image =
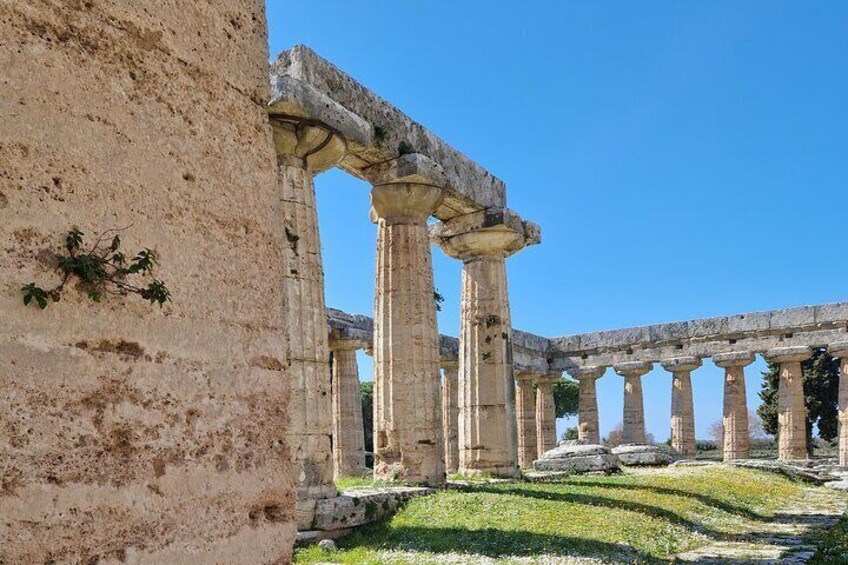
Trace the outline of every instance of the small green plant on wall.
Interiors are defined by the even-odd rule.
[[[66,286],[75,278],[81,281],[80,287],[92,301],[98,302],[107,294],[123,296],[134,294],[151,303],[158,303],[161,307],[166,301],[170,302],[170,292],[164,282],[153,276],[153,270],[157,263],[157,256],[154,250],[145,247],[129,260],[121,250],[120,230],[108,230],[100,235],[90,248],[84,249],[84,233],[74,226],[65,236],[64,253],[59,255],[57,268],[62,274],[62,281],[53,288],[45,289],[31,282],[21,288],[24,305],[34,304],[44,310],[50,301],[59,302]]]

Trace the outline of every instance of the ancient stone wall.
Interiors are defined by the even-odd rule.
[[[259,0],[133,0],[0,0],[0,331],[0,562],[287,563],[295,531],[291,469],[285,440],[287,342],[284,330],[282,200],[276,189],[275,162],[266,113],[268,59],[263,2]],[[70,226],[77,226],[90,238],[108,229],[128,227],[121,235],[128,250],[154,246],[162,260],[157,274],[171,289],[174,301],[161,309],[132,297],[107,297],[95,304],[75,287],[44,311],[22,305],[20,287],[31,281],[47,287],[59,281],[53,258]]]

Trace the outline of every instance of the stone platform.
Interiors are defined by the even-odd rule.
[[[339,496],[317,501],[316,505],[314,526],[315,530],[327,531],[344,530],[378,521],[391,515],[404,503],[410,499],[435,493],[436,489],[421,487],[411,487],[400,486],[394,487],[354,489],[346,491]],[[323,537],[315,536],[316,540]]]
[[[622,464],[630,466],[661,466],[671,464],[672,458],[668,451],[658,446],[650,445],[620,445],[612,449],[612,454],[616,455]]]

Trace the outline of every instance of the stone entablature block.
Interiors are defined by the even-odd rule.
[[[271,67],[272,102],[270,108],[272,113],[295,114],[320,120],[346,134],[349,144],[349,152],[339,167],[358,177],[366,178],[364,171],[373,165],[394,159],[404,152],[423,154],[441,166],[447,176],[450,190],[434,215],[443,219],[488,208],[503,208],[506,203],[504,183],[481,166],[468,158],[418,123],[305,46],[297,46],[281,53]]]

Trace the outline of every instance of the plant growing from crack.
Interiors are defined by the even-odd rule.
[[[437,290],[439,289],[434,289],[434,299],[437,312],[438,311],[442,311],[442,304],[445,300],[444,296]]]
[[[120,233],[128,228],[107,230],[100,235],[91,247],[86,250],[83,246],[84,233],[74,226],[66,235],[64,245],[65,254],[58,256],[57,268],[62,274],[62,281],[53,288],[45,289],[31,282],[21,288],[24,306],[35,303],[40,309],[45,309],[50,301],[58,302],[67,284],[75,277],[81,281],[81,287],[90,299],[98,303],[105,294],[125,296],[135,294],[152,304],[157,303],[162,307],[166,301],[170,303],[170,292],[163,281],[153,277],[153,270],[157,263],[157,256],[154,250],[146,248],[138,252],[132,259],[128,259],[120,249],[121,245]],[[129,277],[152,279],[146,285],[134,284]]]

